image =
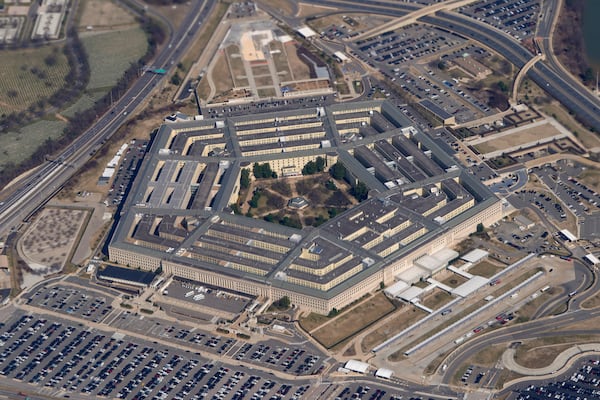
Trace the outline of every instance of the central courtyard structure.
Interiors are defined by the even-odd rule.
[[[298,307],[326,314],[334,308],[340,309],[365,294],[395,282],[398,275],[410,268],[417,259],[454,245],[476,230],[478,224],[488,226],[502,218],[502,204],[490,191],[424,134],[415,128],[399,109],[385,101],[368,101],[231,118],[184,122],[164,125],[159,129],[134,184],[109,247],[110,261],[146,270],[161,269],[166,273],[274,301],[286,296]],[[252,170],[254,164],[268,164],[279,180],[300,175],[305,165],[318,159],[325,160],[326,169],[339,162],[346,168],[345,180],[352,186],[363,185],[368,188],[368,199],[316,227],[292,228],[258,219],[233,214],[230,205],[237,202],[242,169]]]

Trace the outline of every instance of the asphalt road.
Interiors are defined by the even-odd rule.
[[[600,130],[600,100],[575,80],[550,58],[548,65],[539,60],[527,73],[530,78],[549,94],[578,116],[578,118],[597,130]],[[422,17],[419,21],[452,31],[477,41],[496,51],[520,69],[534,56],[530,51],[521,45],[517,40],[505,33],[491,26],[464,15],[451,12],[440,12],[434,15]],[[414,4],[399,4],[392,7],[387,3],[371,0],[308,0],[308,2],[350,10],[355,9],[364,13],[384,14],[398,17],[414,10]],[[542,23],[542,33],[549,34],[552,19],[550,13],[559,11],[555,5],[544,9],[545,16]]]
[[[568,324],[572,324],[585,321],[589,319],[600,315],[600,310],[593,311],[577,311],[532,321],[503,328],[471,340],[461,349],[446,360],[447,371],[442,380],[444,384],[450,384],[458,369],[477,353],[484,351],[494,344],[526,340],[533,337],[537,338],[561,336],[584,335],[597,334],[597,330],[593,328],[582,330],[569,330],[561,331],[560,327]]]
[[[22,220],[46,201],[86,162],[91,158],[93,154],[129,117],[145,100],[164,76],[150,73],[146,73],[141,75],[131,87],[114,105],[109,111],[105,114],[91,127],[80,136],[52,162],[48,162],[38,168],[34,174],[19,183],[19,187],[11,196],[6,199],[0,207],[0,235],[19,225]],[[215,3],[207,0],[192,0],[192,7],[179,29],[172,34],[163,48],[153,61],[153,66],[168,70],[174,67],[181,58],[193,40],[196,33],[202,25],[213,8]]]

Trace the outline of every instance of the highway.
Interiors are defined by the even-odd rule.
[[[125,94],[119,99],[109,111],[99,118],[97,122],[81,135],[66,149],[51,161],[47,162],[41,166],[31,175],[18,183],[19,188],[6,199],[0,207],[0,235],[4,235],[40,206],[59,190],[70,177],[93,156],[94,152],[99,149],[146,99],[164,76],[148,73],[141,75]],[[196,33],[214,8],[215,2],[207,0],[192,0],[192,8],[179,28],[171,34],[160,52],[153,61],[153,66],[168,70],[174,67],[185,53]],[[169,30],[173,29],[169,24]]]
[[[576,115],[581,120],[596,130],[600,132],[600,100],[562,68],[558,67],[552,56],[547,64],[540,60],[528,71],[527,76]],[[439,27],[457,33],[481,43],[499,53],[518,68],[524,66],[534,55],[511,36],[491,26],[464,15],[451,12],[439,12],[434,15],[421,17],[418,21]],[[414,10],[414,5],[409,6],[402,4],[392,8],[389,3],[372,0],[306,0],[311,3],[316,3],[330,7],[337,7],[344,10],[355,10],[365,13],[382,14],[397,17],[401,17]],[[544,9],[545,14],[542,19],[540,33],[549,35],[553,18],[552,12],[559,12],[555,1],[551,6]]]

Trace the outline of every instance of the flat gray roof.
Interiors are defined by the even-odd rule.
[[[464,170],[426,135],[411,127],[411,123],[399,109],[386,101],[371,101],[335,104],[321,109],[288,110],[219,120],[181,122],[162,126],[157,132],[123,208],[124,212],[115,230],[110,246],[231,276],[269,284],[323,298],[332,297],[407,253],[442,234],[447,230],[498,201],[488,189]],[[374,197],[329,221],[318,228],[308,227],[301,230],[229,213],[227,206],[235,188],[239,186],[240,167],[290,156],[311,157],[327,154],[336,155],[355,179],[366,184]],[[324,129],[332,146],[327,148],[244,157],[240,154],[240,140],[273,136],[270,132],[266,134],[237,135],[236,131],[271,126],[295,127],[295,122],[320,121],[317,129]],[[186,139],[196,135],[196,143],[206,145],[202,135],[223,132],[223,138],[214,143],[225,143],[232,151],[220,157],[200,157],[197,149],[183,155],[179,150]],[[335,120],[370,115],[369,136],[355,142],[342,143]],[[360,263],[362,270],[326,292],[284,281],[283,275],[321,283],[329,282]],[[352,155],[360,146],[366,157],[392,177],[406,181],[390,190]],[[474,198],[476,205],[441,225],[432,218]],[[350,259],[323,276],[291,269],[292,264],[317,269],[351,254]],[[424,229],[425,233],[383,258],[378,253]],[[441,210],[426,217],[421,214],[435,205],[437,195],[449,201]],[[318,261],[304,259],[301,254],[312,246],[320,247]],[[264,271],[264,276],[233,268],[234,263]],[[416,188],[428,192],[415,199],[403,192]],[[368,250],[364,245],[381,237],[382,241]],[[407,221],[412,222],[405,229],[397,230],[397,226]],[[290,129],[290,133],[303,132],[303,127]],[[217,190],[212,202],[206,197]],[[434,186],[440,188],[437,194],[430,191]],[[304,140],[297,143],[317,143],[312,140]],[[351,240],[341,240],[350,235],[355,237]],[[195,180],[199,167],[201,171],[199,178]],[[163,171],[155,178],[159,167]],[[367,257],[373,261],[363,263]]]

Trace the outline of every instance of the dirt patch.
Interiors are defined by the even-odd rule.
[[[516,146],[523,145],[553,136],[561,134],[555,127],[548,123],[528,129],[521,130],[517,132],[493,139],[493,135],[491,140],[478,144],[475,147],[479,152],[484,154]]]
[[[331,348],[340,342],[352,336],[371,324],[393,311],[395,307],[383,293],[378,294],[362,302],[356,306],[346,311],[320,328],[313,332],[312,336],[327,348]]]
[[[300,326],[307,332],[310,332],[330,320],[328,317],[320,314],[314,313],[310,313],[308,316],[300,318],[299,321]]]
[[[490,278],[505,268],[486,260],[485,260],[478,263],[469,269],[468,272],[474,275],[482,276],[486,278]]]
[[[211,78],[214,83],[217,95],[224,93],[230,90],[233,86],[233,82],[230,71],[226,56],[224,52],[220,52],[217,57],[218,57],[212,70]]]
[[[19,242],[23,257],[27,260],[32,270],[42,275],[59,271],[67,262],[83,225],[89,213],[85,210],[48,207],[38,217]]]
[[[445,279],[440,283],[442,283],[453,288],[455,288],[468,281],[467,279],[457,274],[452,274],[452,275]]]
[[[307,64],[298,57],[296,45],[292,42],[289,42],[284,45],[284,47],[289,65],[292,75],[292,79],[298,81],[307,80],[311,78],[310,73],[310,69]]]
[[[422,304],[427,307],[434,310],[437,309],[446,304],[452,299],[452,296],[448,293],[440,289],[436,288],[427,294],[422,300]]]

